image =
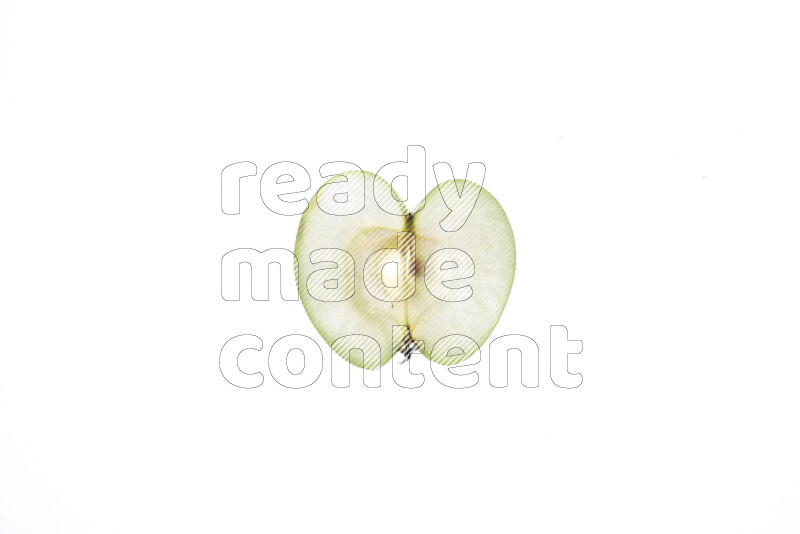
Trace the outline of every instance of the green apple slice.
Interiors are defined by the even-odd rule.
[[[461,362],[473,354],[488,338],[499,320],[512,287],[515,272],[516,254],[513,232],[504,211],[495,198],[477,184],[462,180],[453,180],[441,184],[429,192],[424,201],[424,206],[413,218],[418,263],[424,265],[424,272],[418,273],[422,285],[408,303],[410,322],[411,338],[425,341],[423,353],[437,363],[452,365]],[[444,231],[442,222],[448,215],[453,202],[444,203],[443,196],[450,198],[460,193],[464,195],[478,194],[477,202],[463,225],[456,231]]]
[[[297,265],[296,277],[303,305],[310,319],[323,338],[339,356],[360,367],[374,369],[388,362],[398,351],[409,355],[414,346],[435,362],[452,365],[469,357],[488,339],[502,312],[513,282],[515,267],[515,246],[510,224],[498,202],[477,184],[460,180],[445,182],[428,194],[422,207],[412,216],[388,183],[373,174],[349,171],[334,177],[320,187],[300,220],[295,249]],[[448,216],[454,195],[478,193],[479,197],[465,224],[456,231],[444,231],[442,221]],[[391,204],[393,215],[378,206],[376,195],[384,206]],[[341,203],[349,195],[364,202]]]
[[[397,246],[397,230],[403,228],[406,217],[387,213],[376,203],[375,194],[385,199],[397,197],[386,182],[372,174],[349,171],[343,174],[349,183],[345,184],[341,176],[334,176],[318,190],[301,219],[296,240],[295,253],[298,263],[298,284],[301,300],[310,319],[323,338],[341,356],[357,366],[373,369],[388,362],[397,349],[392,342],[392,326],[407,323],[403,301],[393,302],[376,299],[366,290],[363,268],[370,256],[378,250]],[[343,214],[336,211],[335,197],[344,193],[364,196],[363,208],[355,214]],[[408,213],[403,203],[398,201],[398,212]],[[367,279],[374,279],[375,273],[368,273]],[[323,249],[338,249],[333,251],[318,252]]]

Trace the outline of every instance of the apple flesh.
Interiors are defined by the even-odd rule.
[[[337,354],[357,366],[372,370],[386,363],[398,352],[408,357],[417,350],[437,363],[452,365],[468,358],[487,340],[501,315],[513,283],[515,268],[515,244],[510,224],[500,204],[484,189],[474,183],[462,180],[448,181],[430,191],[419,209],[412,215],[387,183],[373,173],[346,172],[322,184],[300,221],[295,247],[296,277],[303,306],[316,329]],[[480,194],[465,223],[456,231],[446,231],[442,222],[450,213],[453,195],[476,193]],[[360,198],[363,193],[363,207],[355,213],[346,214],[338,207],[346,205],[340,199]],[[397,215],[389,213],[380,207],[375,197],[385,206],[389,203]]]

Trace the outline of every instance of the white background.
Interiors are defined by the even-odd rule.
[[[377,3],[135,2],[0,2],[0,243],[0,533],[213,532],[800,532],[800,437],[798,433],[798,210],[800,107],[798,14],[792,2],[697,2]],[[515,285],[495,334],[524,333],[538,341],[543,356],[541,387],[493,389],[482,366],[481,383],[471,390],[449,391],[430,379],[419,390],[401,390],[385,375],[383,388],[334,389],[326,376],[308,390],[285,390],[269,377],[259,389],[239,390],[224,380],[217,364],[222,343],[236,334],[256,334],[268,345],[290,332],[319,338],[298,302],[223,302],[219,286],[221,255],[238,247],[293,249],[298,218],[274,216],[260,203],[257,180],[244,181],[241,216],[225,216],[220,209],[220,170],[231,163],[298,161],[316,177],[321,163],[345,159],[371,171],[404,157],[409,143],[426,147],[429,165],[446,160],[460,176],[472,160],[487,165],[486,188],[503,204],[515,231],[518,253]],[[584,376],[579,389],[561,390],[548,380],[549,325],[564,324],[585,349],[570,365]]]

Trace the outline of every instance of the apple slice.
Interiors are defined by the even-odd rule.
[[[347,171],[322,185],[300,220],[295,249],[298,262],[296,275],[302,303],[312,323],[337,354],[359,367],[373,369],[388,362],[399,351],[408,356],[415,346],[434,362],[451,365],[467,359],[487,340],[501,315],[512,286],[515,269],[515,244],[510,224],[499,203],[485,190],[475,183],[459,180],[447,181],[429,192],[422,207],[412,217],[389,184],[372,173]],[[444,231],[453,227],[447,219],[455,195],[478,195],[478,199],[465,223],[456,231]],[[394,203],[392,211],[404,215],[390,215],[377,204],[376,195],[385,207],[387,202]],[[358,207],[363,194],[363,207],[355,213],[347,214],[342,210]],[[342,203],[341,194],[354,195],[355,202]]]
[[[424,200],[424,207],[413,217],[413,228],[417,236],[416,249],[418,263],[424,262],[424,272],[419,274],[424,286],[409,301],[409,309],[411,336],[414,340],[424,340],[424,354],[438,363],[455,364],[469,357],[487,340],[501,316],[513,283],[516,259],[514,238],[510,224],[502,208],[495,198],[477,184],[462,180],[451,180],[430,191]],[[458,195],[478,195],[477,202],[463,225],[456,231],[445,231],[443,221],[450,215],[451,198]],[[461,351],[448,357],[451,349],[461,347]],[[446,205],[443,196],[449,200]]]

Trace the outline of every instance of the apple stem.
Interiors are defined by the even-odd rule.
[[[413,351],[413,349],[416,345],[410,334],[410,327],[406,324],[406,330],[404,338],[402,351],[404,355],[404,359],[402,360],[401,364],[409,361]]]

